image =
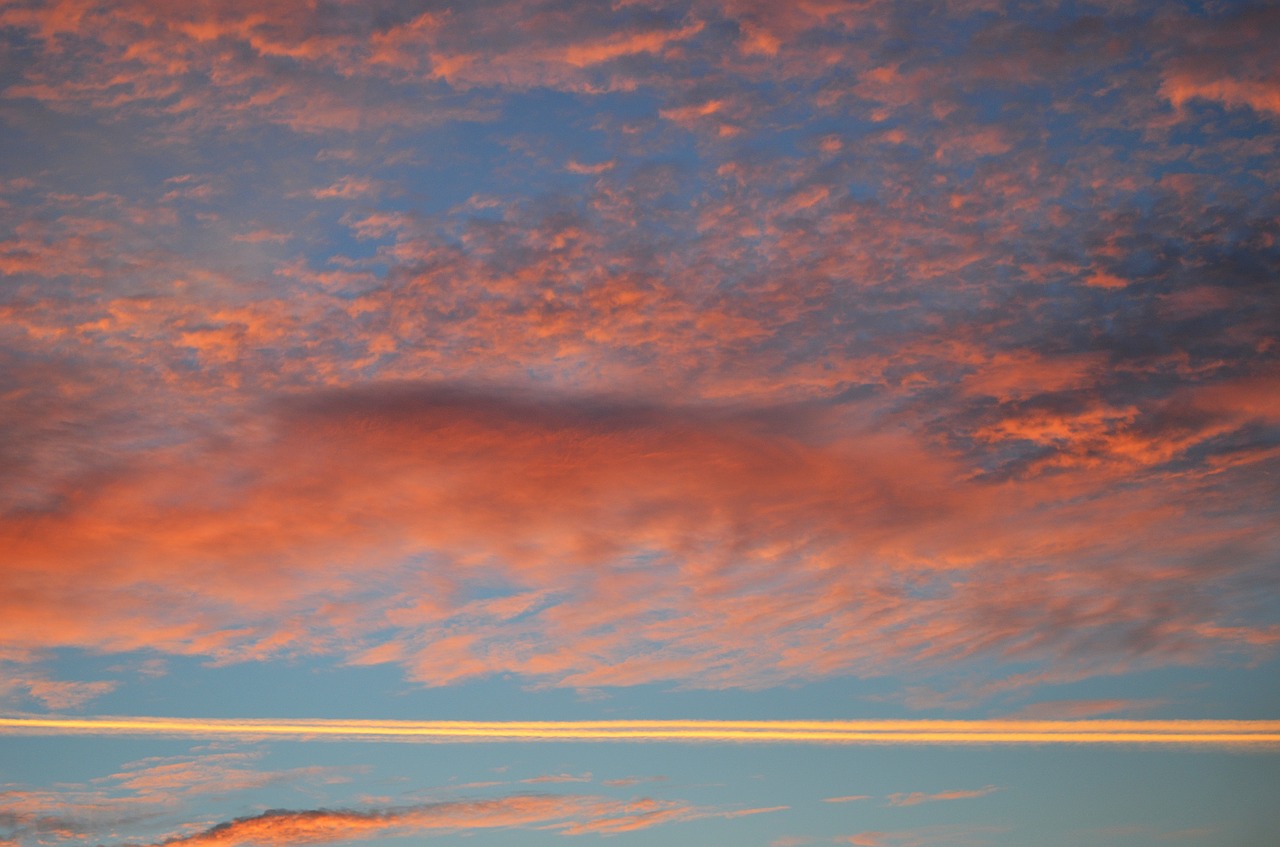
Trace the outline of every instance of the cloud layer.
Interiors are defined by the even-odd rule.
[[[67,709],[119,688],[115,680],[55,681],[42,663],[57,650],[182,655],[229,662],[308,656],[350,665],[396,664],[413,684],[441,686],[509,674],[531,684],[587,689],[659,682],[702,688],[755,688],[843,676],[903,676],[916,706],[967,703],[1095,674],[1267,658],[1279,640],[1275,568],[1280,376],[1275,330],[1280,218],[1275,181],[1278,59],[1274,9],[1185,3],[951,4],[805,2],[788,6],[731,0],[594,4],[552,0],[449,4],[50,2],[0,4],[0,27],[13,55],[0,116],[15,137],[0,184],[0,546],[0,654],[7,702]]]

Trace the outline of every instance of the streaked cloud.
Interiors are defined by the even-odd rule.
[[[273,770],[260,767],[260,752],[208,752],[176,756],[156,757],[125,763],[118,771],[80,784],[63,782],[48,788],[35,788],[10,782],[0,794],[0,825],[21,844],[31,839],[75,842],[120,829],[154,826],[171,816],[186,813],[192,804],[205,799],[243,792],[261,792],[271,786],[290,786],[298,790],[342,784],[363,769],[352,766],[310,766]]]
[[[937,792],[932,793],[917,791],[906,793],[895,793],[888,796],[889,805],[899,807],[912,806],[930,802],[954,800],[973,799],[983,797],[1000,790],[999,786],[987,786],[982,788],[966,790],[962,789]]]
[[[1024,719],[1073,719],[1090,718],[1101,715],[1110,715],[1126,713],[1139,714],[1152,711],[1168,705],[1168,701],[1156,699],[1114,699],[1110,700],[1074,700],[1042,701],[1028,704],[1009,717]]]
[[[515,795],[496,799],[431,803],[407,807],[365,810],[273,810],[220,823],[199,833],[166,839],[156,844],[201,847],[220,845],[276,845],[354,841],[436,832],[477,831],[504,828],[549,828],[569,834],[629,831],[678,820],[691,814],[689,806],[648,800],[623,802],[594,797],[569,795]]]
[[[1186,552],[1187,544],[1266,548],[1265,533],[1247,523],[1226,531],[1192,510],[1218,482],[1210,475],[1186,490],[1074,488],[1058,475],[1013,486],[971,480],[965,463],[910,436],[859,424],[860,410],[809,404],[776,407],[722,404],[676,407],[588,395],[553,396],[455,386],[389,383],[282,397],[264,412],[244,410],[244,439],[212,439],[139,454],[133,466],[102,473],[69,467],[27,488],[58,506],[12,513],[0,527],[19,557],[4,577],[27,586],[0,624],[8,650],[20,657],[58,646],[128,651],[140,648],[229,660],[335,653],[352,664],[396,663],[422,684],[437,685],[501,673],[517,673],[572,687],[621,686],[671,678],[709,687],[755,686],[852,672],[866,675],[992,653],[1043,661],[1070,652],[1092,658],[1094,672],[1266,649],[1278,636],[1265,625],[1224,626],[1203,598],[1212,586]],[[188,346],[216,362],[255,335],[275,332],[251,312],[186,330]],[[1219,388],[1210,408],[1216,420],[1247,419],[1249,391]],[[1028,583],[1025,563],[1038,558],[1059,571],[1057,580]],[[423,573],[404,564],[422,556],[457,566]],[[68,594],[58,574],[74,575],[81,589]],[[342,563],[362,561],[358,585]],[[201,595],[184,589],[200,573]],[[326,604],[357,595],[360,606]]]
[[[838,842],[863,847],[928,847],[932,845],[958,845],[962,847],[976,847],[993,843],[993,838],[1007,831],[1006,827],[955,824],[930,826],[903,830],[885,831],[865,831],[845,837]]]

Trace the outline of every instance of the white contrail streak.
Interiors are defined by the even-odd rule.
[[[91,717],[0,717],[0,735],[137,735],[195,737],[277,738],[291,740],[326,740],[420,742],[472,742],[629,741],[931,745],[986,744],[1113,744],[1210,746],[1280,750],[1280,721],[1236,720],[824,720],[716,721],[712,720],[598,721],[440,721],[186,718],[99,716]]]

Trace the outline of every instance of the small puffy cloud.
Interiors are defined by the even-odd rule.
[[[582,175],[598,175],[611,170],[616,166],[616,162],[612,160],[595,163],[584,163],[572,158],[565,166],[565,170],[571,173]]]
[[[380,183],[373,179],[353,176],[345,176],[326,187],[312,190],[310,195],[318,199],[348,199],[376,195],[381,189]]]
[[[294,236],[290,233],[277,231],[266,228],[262,228],[234,235],[234,240],[252,244],[267,243],[273,243],[278,244],[287,242]]]

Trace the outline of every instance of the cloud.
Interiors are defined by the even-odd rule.
[[[274,810],[225,822],[193,835],[174,837],[157,844],[203,847],[246,844],[265,845],[336,842],[431,832],[549,825],[561,829],[582,824],[566,823],[564,819],[590,815],[600,815],[604,821],[617,820],[618,808],[606,801],[577,797],[525,795],[491,800],[463,801],[427,804],[421,806],[364,811],[324,810],[289,811]]]
[[[51,789],[35,789],[10,784],[0,795],[0,821],[20,843],[28,838],[70,840],[98,837],[103,833],[151,826],[173,814],[185,812],[189,804],[201,798],[220,797],[246,791],[260,792],[269,785],[304,786],[344,782],[360,768],[311,766],[282,770],[264,770],[255,766],[260,753],[207,753],[203,754],[146,759],[124,765],[120,771],[83,784],[61,783]]]
[[[363,768],[351,766],[309,766],[280,770],[263,770],[254,765],[262,756],[256,752],[223,752],[189,756],[153,757],[126,764],[117,772],[93,780],[94,785],[114,793],[129,793],[139,800],[167,803],[202,795],[220,795],[243,791],[250,791],[281,783],[312,784],[334,784],[346,782]]]
[[[611,170],[617,165],[613,160],[591,164],[583,163],[571,158],[564,168],[571,173],[582,175],[597,175]]]
[[[845,837],[842,842],[859,847],[928,847],[932,845],[956,845],[960,847],[976,847],[992,843],[992,837],[1007,831],[1006,827],[975,825],[938,825],[895,831],[866,831]]]
[[[192,834],[177,835],[153,842],[157,845],[211,845],[327,843],[419,834],[507,828],[553,829],[568,834],[629,831],[707,815],[684,804],[649,800],[618,801],[599,797],[568,795],[516,795],[486,800],[454,801],[367,810],[273,810],[224,822]],[[81,833],[92,834],[101,826],[112,824],[100,816],[86,822],[88,827],[65,831],[50,817],[28,820],[29,812],[12,812],[20,828],[36,826],[44,833],[68,837]],[[74,805],[59,806],[59,813],[82,815],[87,811]],[[13,795],[8,796],[6,805],[13,807]]]
[[[10,672],[0,679],[0,696],[11,699],[15,692],[24,691],[26,696],[43,704],[46,708],[57,711],[79,708],[90,701],[111,692],[119,686],[118,682],[109,680],[91,681],[77,681],[55,680],[39,675],[16,673]]]
[[[953,790],[934,793],[921,792],[897,793],[888,796],[889,805],[902,807],[918,805],[922,803],[951,800],[972,799],[983,797],[1001,789],[997,786],[987,786],[981,789],[967,790]]]
[[[1094,699],[1092,700],[1054,700],[1032,703],[1020,709],[1010,717],[1028,719],[1070,719],[1089,718],[1100,715],[1123,713],[1139,713],[1148,712],[1168,705],[1168,701],[1157,699]]]
[[[1197,99],[1215,101],[1229,107],[1247,107],[1260,111],[1280,115],[1280,81],[1261,81],[1226,78],[1206,79],[1190,74],[1173,73],[1166,78],[1160,92],[1176,108],[1180,109],[1189,101]]]
[[[277,232],[273,230],[264,228],[251,231],[233,236],[235,240],[250,243],[283,243],[289,241],[293,236],[289,233]]]
[[[321,189],[315,189],[310,193],[317,199],[348,199],[377,194],[380,189],[379,185],[375,182],[366,178],[351,176],[345,176],[329,186]]]
[[[1170,60],[1161,81],[1160,94],[1181,113],[1188,103],[1195,100],[1215,102],[1228,109],[1247,108],[1265,115],[1280,115],[1280,52],[1266,35],[1280,22],[1280,17],[1274,8],[1246,5],[1184,35],[1185,48]]]
[[[1148,551],[1185,543],[1197,526],[1180,507],[1143,490],[1056,506],[1058,481],[1028,502],[1028,491],[963,482],[964,468],[898,434],[831,426],[836,411],[816,407],[675,407],[588,396],[552,396],[441,385],[390,384],[282,397],[252,436],[143,454],[136,465],[67,482],[50,510],[11,513],[0,526],[14,557],[4,579],[24,587],[8,605],[0,636],[15,655],[68,645],[122,653],[140,648],[238,661],[282,655],[333,653],[358,664],[398,662],[412,679],[433,686],[504,672],[566,686],[629,685],[668,678],[702,686],[751,686],[851,672],[869,674],[998,651],[1006,655],[1051,656],[1086,642],[1100,663],[1140,661],[1145,654],[1188,662],[1226,645],[1248,650],[1254,628],[1209,629],[1195,568],[1173,555],[1155,569],[1127,559],[1125,545],[1140,536]],[[1029,592],[1024,572],[1003,565],[1044,550],[1062,571]],[[1096,529],[1137,516],[1117,546],[1099,554]],[[1178,536],[1159,540],[1168,521],[1180,522]],[[203,584],[198,599],[183,588],[191,578]],[[423,557],[450,567],[412,568]]]
[[[1007,680],[952,683],[934,705],[1135,668],[1256,658],[1274,652],[1274,466],[1278,453],[1273,308],[1279,234],[1267,89],[1276,80],[1270,9],[1086,15],[1054,5],[1008,17],[958,2],[920,20],[891,3],[625,3],[588,16],[576,2],[467,4],[448,12],[281,2],[172,6],[122,0],[96,4],[8,4],[0,20],[27,52],[4,102],[15,127],[93,126],[57,137],[100,170],[28,167],[3,185],[0,244],[3,299],[0,537],[17,562],[0,577],[0,657],[33,664],[57,648],[202,656],[221,662],[321,655],[352,664],[397,663],[415,683],[440,686],[510,672],[536,684],[584,687],[653,683],[754,687],[847,674],[937,676],[949,668],[999,665]],[[524,101],[549,91],[576,134],[571,148],[524,126]],[[420,127],[444,124],[476,143],[419,161]],[[105,690],[44,684],[50,705]],[[418,178],[446,188],[425,202],[412,193]],[[714,129],[694,138],[671,123]],[[184,573],[208,586],[193,598]]]
[[[361,840],[422,834],[508,828],[530,828],[556,831],[570,836],[592,833],[610,834],[640,830],[669,823],[708,817],[730,817],[773,811],[783,807],[726,811],[696,809],[684,803],[643,798],[626,801],[583,795],[515,795],[493,799],[439,802],[410,806],[362,810],[273,810],[220,823],[199,833],[172,837],[155,843],[154,847],[177,844],[192,847],[218,847],[248,844],[262,846]]]
[[[649,782],[664,782],[669,778],[665,776],[649,776],[647,777],[626,777],[613,779],[603,780],[601,784],[610,787],[626,787]]]
[[[521,783],[528,784],[561,783],[580,783],[593,781],[590,773],[581,775],[561,774],[549,774],[520,780]]]

